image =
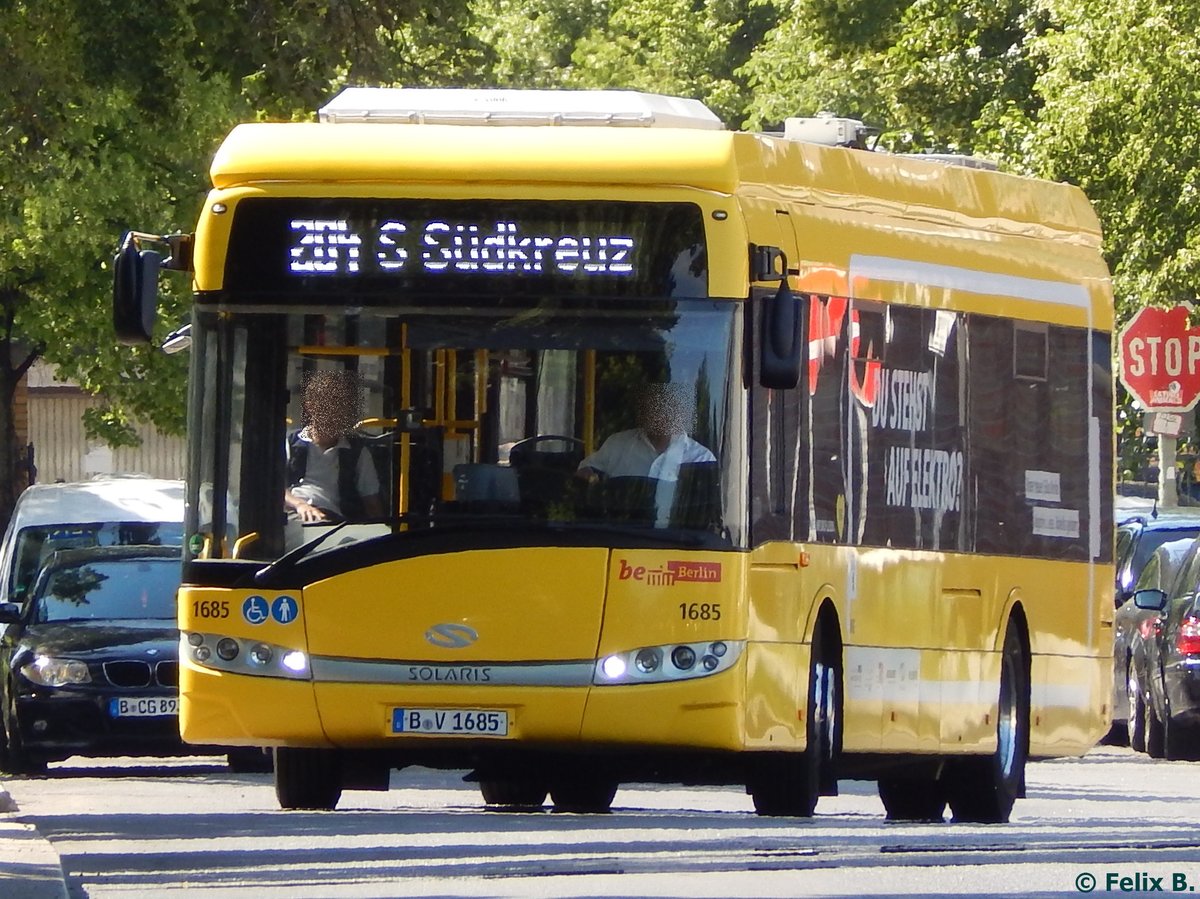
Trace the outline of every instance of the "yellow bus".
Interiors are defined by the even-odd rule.
[[[469,771],[487,805],[606,812],[622,782],[744,785],[759,815],[807,816],[845,778],[874,779],[891,819],[1007,821],[1029,758],[1083,755],[1108,728],[1112,597],[1112,298],[1097,219],[1079,189],[1001,173],[967,159],[905,157],[866,149],[860,122],[793,118],[778,135],[729,131],[698,101],[629,92],[423,91],[361,88],[338,95],[313,122],[239,125],[213,159],[212,186],[194,235],[128,234],[116,261],[114,316],[122,340],[148,340],[159,267],[192,271],[187,554],[179,602],[182,736],[191,743],[274,747],[276,793],[282,808],[333,809],[346,789],[387,789],[391,770],[417,765]],[[336,404],[352,428],[323,443],[308,383],[331,371],[352,387]],[[292,486],[318,477],[342,502],[291,501]]]

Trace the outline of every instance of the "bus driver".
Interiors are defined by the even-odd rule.
[[[362,402],[361,386],[355,371],[321,370],[310,375],[305,382],[303,404],[304,428],[289,435],[287,442],[287,469],[289,486],[284,497],[289,513],[303,523],[334,522],[345,520],[377,519],[382,516],[379,478],[370,452],[353,429],[359,418]]]
[[[676,481],[680,465],[688,463],[715,462],[714,454],[687,434],[687,417],[683,386],[659,383],[643,385],[637,396],[637,427],[612,434],[594,453],[582,460],[577,471],[577,476],[594,483],[601,477],[650,477],[665,481]]]

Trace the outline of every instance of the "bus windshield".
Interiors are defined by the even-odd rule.
[[[200,438],[192,442],[189,515],[190,552],[273,560],[338,528],[336,539],[322,541],[320,551],[391,534],[440,528],[499,529],[509,534],[579,531],[574,539],[615,546],[634,538],[686,545],[737,546],[745,534],[745,458],[734,437],[745,432],[737,385],[741,318],[737,303],[704,299],[641,300],[610,303],[480,299],[469,305],[438,299],[404,308],[309,307],[301,311],[198,312],[193,327],[193,424]]]

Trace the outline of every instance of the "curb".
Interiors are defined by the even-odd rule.
[[[19,897],[23,899],[70,899],[60,858],[48,840],[44,839],[34,826],[20,821],[16,816],[20,809],[0,783],[0,895]]]

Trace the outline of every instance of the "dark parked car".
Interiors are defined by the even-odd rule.
[[[1151,639],[1159,612],[1126,602],[1118,608],[1112,622],[1112,725],[1125,727],[1130,746],[1142,753],[1146,752],[1146,709],[1148,682],[1144,642]],[[1160,545],[1146,564],[1133,588],[1133,595],[1153,588],[1168,594],[1174,586],[1176,578],[1197,546],[1196,540],[1184,538]]]
[[[1125,726],[1129,743],[1136,751],[1145,751],[1145,724],[1146,720],[1145,689],[1147,682],[1145,670],[1145,656],[1141,644],[1150,637],[1158,616],[1156,611],[1141,608],[1134,602],[1127,601],[1117,609],[1114,618],[1114,645],[1113,716],[1114,728]],[[1196,544],[1195,539],[1186,538],[1161,544],[1154,552],[1142,570],[1132,592],[1155,589],[1167,592],[1172,589],[1178,573]]]
[[[1165,543],[1200,537],[1200,512],[1194,509],[1158,512],[1153,508],[1117,519],[1115,560],[1116,578],[1114,599],[1118,611],[1114,621],[1114,675],[1111,698],[1112,728],[1105,742],[1125,744],[1129,729],[1127,725],[1131,715],[1127,662],[1132,656],[1129,650],[1129,631],[1122,631],[1122,615],[1120,611],[1126,604],[1143,570],[1157,549]],[[1141,618],[1130,608],[1125,614],[1125,626],[1130,618]]]
[[[1145,703],[1145,749],[1150,756],[1171,759],[1200,759],[1200,540],[1196,542],[1186,557],[1172,586],[1168,589],[1145,589],[1133,593],[1133,600],[1138,607],[1157,613],[1145,636],[1134,649],[1134,668],[1140,680],[1139,700]]]
[[[224,752],[216,746],[206,750],[182,743],[178,725],[178,642],[175,599],[181,572],[180,547],[140,546],[108,546],[57,551],[47,558],[23,604],[0,603],[0,742],[0,770],[15,773],[43,771],[47,763],[75,756],[170,755]],[[231,750],[230,767],[263,770],[267,759],[260,750]]]
[[[1200,536],[1200,511],[1190,508],[1137,515],[1119,521],[1116,531],[1116,592],[1115,596],[1116,606],[1120,607],[1127,601],[1142,570],[1156,549],[1164,543],[1181,539]]]
[[[175,620],[175,595],[180,579],[180,551],[178,547],[131,546],[58,551],[48,558],[24,604],[0,604],[0,622],[8,624],[0,643],[0,715],[3,737],[0,741],[0,767],[12,773],[42,770],[46,763],[74,755],[95,756],[166,754],[184,751],[178,730],[178,633]]]

